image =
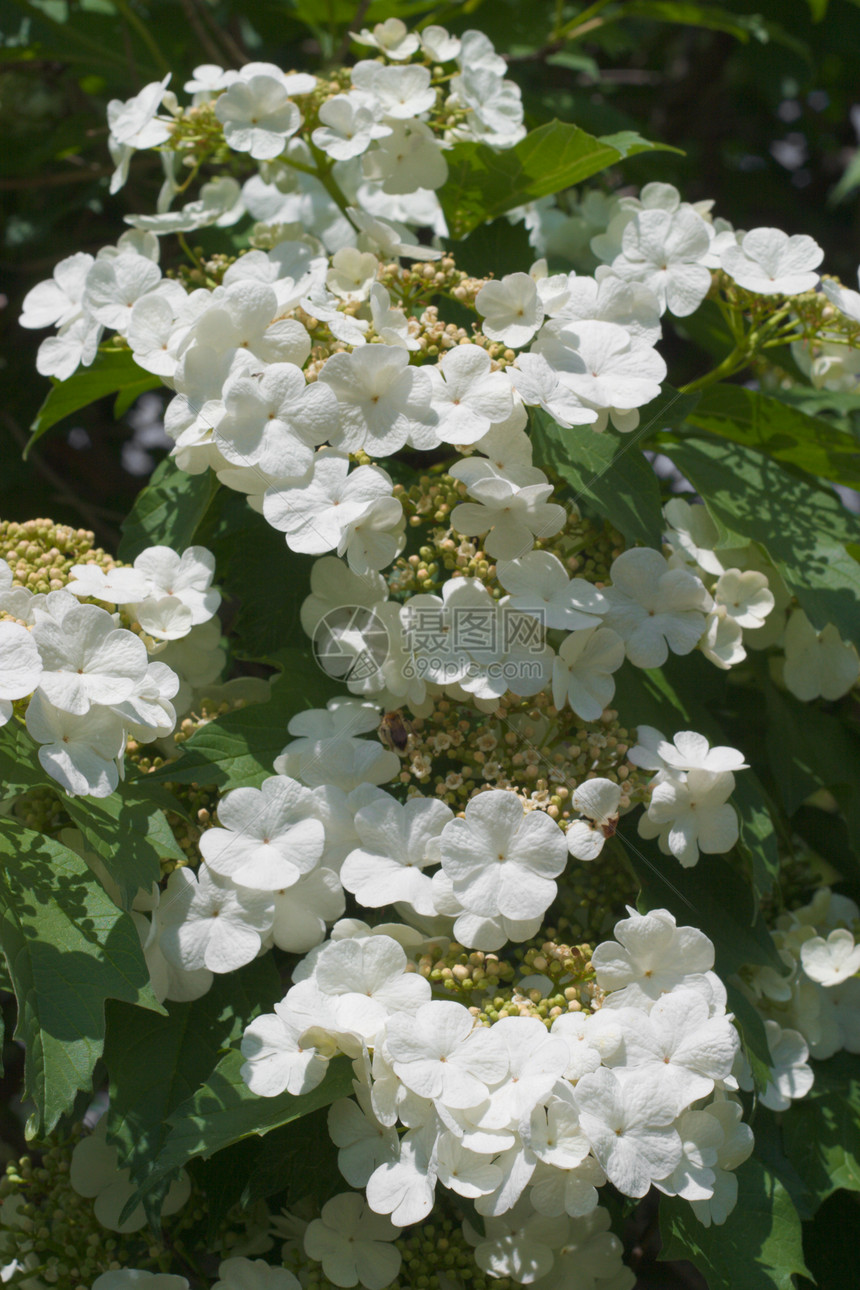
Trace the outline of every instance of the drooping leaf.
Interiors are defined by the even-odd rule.
[[[691,438],[665,445],[663,450],[697,489],[725,539],[724,545],[737,545],[739,538],[761,542],[818,631],[832,621],[845,639],[860,642],[860,565],[846,549],[846,543],[860,542],[860,521],[847,510],[833,491],[748,447],[710,438]]]
[[[572,124],[553,120],[530,132],[512,148],[497,152],[483,144],[468,142],[457,143],[446,155],[449,172],[448,178],[439,195],[452,237],[459,240],[479,225],[516,207],[573,186],[626,158],[645,151],[666,150],[665,145],[653,144],[630,131],[598,139]]]
[[[284,669],[272,685],[272,696],[269,701],[229,713],[210,722],[195,732],[185,745],[181,758],[146,777],[148,781],[211,784],[222,790],[237,786],[257,786],[273,772],[273,762],[290,740],[286,725],[294,714],[308,707],[324,707],[327,700],[341,690],[320,668],[308,650],[283,650],[280,657]]]
[[[141,1014],[140,1010],[121,1003],[109,1005],[105,1058],[111,1075],[108,1135],[118,1147],[120,1164],[130,1169],[132,1180],[142,1183],[165,1146],[169,1133],[168,1118],[183,1103],[192,1097],[211,1075],[224,1049],[239,1039],[245,1025],[261,1012],[271,1008],[283,993],[271,954],[261,957],[240,970],[217,976],[208,993],[191,1003],[168,1002],[166,1015]]]
[[[181,552],[194,542],[196,532],[219,485],[214,472],[208,470],[198,475],[191,475],[179,469],[171,458],[166,458],[154,471],[147,486],[139,494],[131,511],[122,526],[123,535],[118,552],[119,559],[130,562],[148,546],[163,544]]]
[[[776,398],[740,386],[720,383],[703,391],[697,406],[686,415],[688,424],[765,453],[777,460],[787,462],[815,475],[855,487],[860,483],[860,447],[852,435],[836,428],[821,416],[813,416]]]
[[[105,999],[117,999],[157,1010],[136,928],[129,915],[119,910],[96,883],[84,861],[65,846],[8,818],[0,820],[0,942],[13,982],[20,1012],[16,1034],[26,1045],[25,1090],[36,1106],[27,1132],[47,1134],[74,1102],[77,1091],[90,1089],[94,1065],[102,1053],[105,1030]]]
[[[760,15],[740,15],[712,4],[689,3],[684,0],[628,0],[624,8],[624,17],[637,17],[704,28],[729,34],[744,42],[748,41],[751,35],[765,43],[768,38],[767,27]]]
[[[25,450],[25,457],[32,447],[49,429],[75,412],[110,394],[119,393],[123,401],[118,416],[142,393],[161,386],[160,378],[141,369],[135,362],[129,349],[115,351],[100,351],[90,367],[80,369],[63,382],[56,382],[41,406],[31,426],[31,436]]]
[[[673,1197],[662,1197],[660,1205],[660,1226],[663,1242],[662,1259],[687,1259],[694,1263],[711,1287],[729,1287],[733,1290],[794,1290],[794,1275],[808,1275],[803,1259],[801,1222],[790,1195],[780,1181],[753,1156],[737,1169],[738,1197],[736,1206],[723,1225],[704,1227],[695,1216],[689,1202]]]
[[[185,854],[175,838],[162,808],[180,809],[179,803],[163,788],[144,780],[125,782],[107,798],[71,797],[67,799],[66,808],[89,846],[99,856],[109,875],[118,887],[123,907],[129,908],[139,888],[148,891],[161,878],[160,859],[186,860]]]
[[[594,511],[611,522],[629,541],[659,547],[664,526],[658,479],[632,436],[625,436],[609,429],[598,435],[585,426],[568,430],[558,427],[546,413],[539,410],[532,413],[532,434],[537,462],[559,474],[573,489],[572,502]]]

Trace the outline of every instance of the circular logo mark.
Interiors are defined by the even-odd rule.
[[[329,611],[317,623],[312,639],[313,652],[318,664],[327,675],[348,682],[363,682],[376,675],[388,657],[390,644],[388,631],[380,617],[372,610],[363,606],[345,605]]]

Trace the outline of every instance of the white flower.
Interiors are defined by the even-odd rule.
[[[561,645],[553,662],[552,692],[554,705],[560,709],[568,703],[577,716],[586,721],[596,721],[614,696],[615,686],[612,675],[624,662],[624,643],[612,628],[600,627],[579,630],[568,636]]]
[[[385,1049],[396,1075],[418,1096],[433,1099],[452,1109],[478,1106],[488,1098],[488,1088],[503,1079],[508,1069],[507,1050],[488,1028],[478,1026],[467,1008],[453,1001],[432,1001],[423,1005],[414,1016],[399,1013],[392,1017],[386,1030]]]
[[[304,476],[313,464],[313,447],[323,443],[333,434],[338,424],[338,406],[332,391],[319,381],[308,385],[300,368],[291,363],[274,363],[266,366],[262,374],[241,370],[228,377],[223,391],[226,413],[216,426],[215,441],[226,460],[240,465],[259,464],[264,472],[280,478]]]
[[[820,276],[814,271],[824,258],[824,250],[808,235],[789,236],[778,228],[755,228],[743,235],[739,244],[728,245],[721,255],[719,266],[741,286],[756,293],[793,295],[814,289]]]
[[[639,834],[647,838],[660,837],[661,847],[665,846],[685,867],[693,867],[698,861],[700,851],[709,854],[725,853],[735,845],[738,837],[738,821],[736,812],[727,802],[735,783],[733,774],[726,772],[716,775],[709,771],[691,770],[683,781],[667,779],[655,785],[646,814],[639,818]]]
[[[542,332],[537,342],[537,349],[557,373],[560,380],[585,406],[597,409],[611,408],[626,411],[638,408],[656,398],[667,370],[665,362],[656,349],[636,342],[626,328],[615,323],[591,320],[567,324],[553,333]]]
[[[482,1270],[493,1278],[510,1277],[517,1284],[531,1284],[549,1272],[554,1266],[553,1250],[563,1245],[569,1230],[568,1220],[564,1218],[551,1218],[535,1213],[529,1201],[524,1198],[505,1214],[489,1218],[484,1223],[486,1236],[482,1239],[470,1226],[465,1229],[467,1238],[475,1247],[475,1261]]]
[[[407,1226],[424,1220],[432,1209],[435,1194],[436,1174],[435,1153],[437,1140],[433,1121],[428,1125],[413,1129],[400,1139],[398,1160],[383,1162],[374,1172],[367,1184],[367,1202],[375,1213],[390,1214],[396,1223]]]
[[[514,609],[537,617],[547,628],[573,631],[600,626],[602,615],[608,607],[608,602],[602,593],[583,578],[570,579],[566,569],[558,557],[548,551],[531,551],[513,561],[499,561],[497,565],[497,577],[503,588],[511,594],[507,602]]]
[[[251,1260],[245,1257],[233,1257],[221,1261],[218,1270],[218,1279],[211,1290],[301,1290],[299,1282],[294,1275],[285,1268],[273,1266],[262,1259]]]
[[[673,547],[681,553],[685,561],[698,566],[701,570],[714,575],[721,575],[724,571],[724,565],[714,549],[719,541],[719,533],[706,507],[700,503],[691,505],[682,498],[672,498],[663,508],[668,527],[668,537]],[[732,552],[724,552],[727,558]]]
[[[570,854],[581,860],[588,861],[595,859],[600,853],[607,837],[613,835],[618,820],[621,797],[621,787],[616,783],[600,776],[584,781],[575,789],[571,799],[573,807],[587,818],[573,821],[566,831],[566,840]]]
[[[341,872],[341,880],[345,888],[354,894],[362,906],[373,908],[402,901],[408,904],[419,914],[432,915],[436,912],[430,877],[421,872],[426,866],[438,862],[438,838],[444,827],[454,816],[450,808],[438,800],[419,797],[412,797],[402,806],[386,794],[382,799],[372,802],[356,813],[355,826],[361,845],[346,857]]]
[[[765,574],[754,570],[741,571],[736,569],[728,569],[719,577],[713,593],[716,604],[724,607],[727,615],[742,628],[754,630],[760,628],[774,607],[775,599],[768,586],[768,580]]]
[[[349,474],[349,459],[346,453],[324,449],[315,456],[311,480],[302,486],[273,487],[266,492],[263,505],[264,516],[272,526],[285,534],[291,550],[313,554],[322,554],[333,549],[342,555],[349,543],[351,526],[367,516],[368,512],[379,502],[391,507],[393,519],[400,515],[400,503],[392,498],[392,484],[388,475],[377,466],[360,466]]]
[[[507,1051],[508,1072],[503,1081],[494,1087],[490,1096],[490,1108],[482,1113],[478,1122],[480,1126],[492,1129],[518,1125],[530,1117],[534,1109],[546,1100],[557,1081],[564,1074],[569,1062],[569,1044],[559,1035],[548,1035],[542,1021],[535,1017],[509,1017],[499,1019],[492,1028],[493,1037],[501,1041]]]
[[[375,705],[358,700],[342,698],[329,701],[328,710],[310,710],[296,715],[288,725],[288,733],[301,736],[289,743],[274,764],[276,772],[303,780],[308,787],[317,788],[328,784],[349,792],[363,784],[380,784],[391,780],[400,770],[401,763],[396,753],[379,744],[356,737],[378,728],[381,710]]]
[[[670,653],[687,654],[694,649],[705,628],[705,614],[711,607],[712,601],[700,579],[685,569],[671,569],[663,556],[652,548],[631,548],[615,559],[610,570],[612,585],[603,590],[611,605],[604,619],[624,640],[628,658],[637,667],[650,668],[662,666]]]
[[[401,256],[422,260],[434,260],[442,257],[442,252],[415,242],[411,233],[405,226],[391,219],[385,219],[352,206],[347,208],[349,217],[358,230],[358,247],[363,250],[372,250],[382,261]]]
[[[35,640],[25,626],[9,621],[0,621],[0,726],[12,716],[11,700],[16,700],[31,694],[39,684],[42,672],[42,660]]]
[[[215,559],[211,552],[201,546],[189,546],[181,555],[167,546],[153,546],[140,553],[134,560],[134,570],[147,579],[149,598],[175,597],[190,611],[191,625],[199,625],[211,619],[217,611],[221,601],[221,593],[210,586],[215,570]]]
[[[451,1132],[442,1133],[437,1143],[436,1162],[439,1182],[450,1190],[467,1197],[473,1198],[491,1193],[498,1187],[502,1179],[502,1173],[498,1166],[489,1162],[485,1154],[480,1154],[465,1147],[460,1139]]]
[[[408,59],[419,49],[419,35],[409,32],[406,26],[400,19],[392,17],[374,26],[372,30],[363,27],[359,33],[351,32],[351,39],[357,43],[376,47],[387,57],[393,59]]]
[[[383,1125],[374,1114],[369,1087],[353,1080],[356,1099],[340,1099],[332,1104],[328,1111],[327,1124],[330,1137],[338,1149],[338,1168],[345,1179],[352,1187],[363,1188],[374,1171],[383,1163],[396,1160],[398,1155],[398,1136],[394,1128]]]
[[[816,632],[803,610],[797,608],[790,614],[784,637],[785,660],[783,674],[785,684],[792,693],[805,702],[820,696],[827,700],[834,700],[845,695],[860,675],[860,659],[854,644],[842,640],[838,628],[828,623],[820,633]]]
[[[57,336],[49,337],[42,341],[38,351],[36,366],[40,375],[53,377],[62,382],[72,375],[79,365],[89,366],[95,358],[102,331],[102,326],[86,314],[63,326]]]
[[[156,117],[159,108],[168,96],[166,88],[170,80],[170,73],[161,81],[147,84],[137,95],[126,101],[112,100],[108,103],[107,116],[112,141],[117,145],[140,150],[153,148],[167,141],[171,133],[171,122]],[[175,104],[175,97],[170,96]]]
[[[478,313],[483,317],[482,330],[488,338],[516,348],[524,346],[535,335],[544,317],[544,311],[534,279],[527,273],[518,272],[506,275],[500,280],[487,282],[476,295],[475,304]]]
[[[558,373],[541,352],[519,353],[515,365],[506,369],[506,374],[513,387],[526,405],[542,407],[558,425],[568,429],[576,425],[595,423],[598,417],[596,410],[584,405],[570,387],[561,380]]]
[[[98,259],[88,272],[83,300],[84,307],[98,322],[123,334],[127,333],[134,304],[161,281],[161,269],[146,256],[129,251],[109,258]]]
[[[193,344],[211,348],[219,354],[226,350],[244,350],[244,358],[252,356],[264,363],[289,362],[301,367],[309,356],[311,345],[307,330],[297,320],[279,317],[280,307],[275,289],[267,283],[240,279],[211,292],[202,311],[188,331],[180,347],[183,352]],[[181,380],[186,381],[185,373],[177,372],[177,389]],[[205,354],[198,361],[211,364],[212,358]],[[217,387],[220,393],[223,376]]]
[[[376,255],[370,252],[363,252],[354,247],[344,247],[337,251],[331,261],[331,267],[326,276],[325,282],[328,289],[340,299],[348,303],[359,303],[369,298],[372,285],[376,280],[380,267],[380,263]]]
[[[602,1068],[593,1073],[584,1075],[575,1086],[574,1098],[580,1113],[581,1126],[591,1143],[595,1155],[610,1181],[626,1196],[644,1197],[654,1180],[666,1177],[677,1165],[681,1156],[681,1141],[673,1123],[676,1114],[674,1101],[659,1084],[649,1079],[628,1080],[622,1083],[614,1072]]]
[[[407,958],[404,950],[393,938],[381,934],[334,940],[319,947],[306,957],[293,974],[294,983],[285,999],[289,1006],[309,1015],[313,1014],[321,1001],[327,1018],[335,1030],[350,1031],[371,1044],[393,1018],[405,1014],[415,1015],[430,998],[430,983],[417,973],[407,971]]]
[[[138,1231],[146,1225],[147,1217],[142,1206],[138,1205],[124,1221],[120,1222],[120,1215],[138,1187],[132,1183],[129,1170],[118,1168],[118,1147],[108,1144],[106,1138],[107,1116],[101,1118],[93,1131],[77,1143],[73,1151],[69,1169],[69,1182],[78,1195],[94,1201],[93,1212],[101,1226],[113,1232],[128,1233]],[[190,1195],[191,1183],[184,1169],[178,1179],[172,1183],[160,1211],[163,1217],[174,1214],[184,1206]]]
[[[759,1095],[761,1103],[772,1111],[786,1111],[790,1106],[792,1101],[804,1097],[814,1084],[814,1073],[808,1065],[809,1048],[802,1035],[796,1030],[782,1028],[775,1020],[765,1019],[765,1026],[770,1054],[770,1079],[764,1092]],[[742,1088],[751,1086],[751,1080],[739,1077]]]
[[[304,875],[292,886],[272,891],[274,911],[271,933],[275,945],[291,953],[304,953],[323,941],[326,933],[326,923],[331,923],[343,914],[345,907],[344,892],[335,870],[323,867]]]
[[[40,746],[38,753],[40,764],[69,794],[104,797],[113,792],[119,782],[117,759],[121,757],[125,746],[125,732],[122,720],[109,710],[98,706],[92,708],[84,715],[74,715],[55,707],[37,691],[28,705],[26,719],[28,731]]]
[[[564,507],[547,501],[554,491],[550,483],[533,484],[520,487],[499,476],[473,480],[469,487],[470,494],[478,503],[461,503],[451,511],[451,525],[456,531],[469,536],[487,534],[483,544],[486,552],[496,558],[509,561],[519,558],[532,549],[535,537],[547,538],[559,532],[567,518]]]
[[[433,379],[431,404],[439,419],[434,429],[441,442],[463,445],[473,445],[490,430],[491,424],[503,421],[512,411],[513,402],[509,383],[501,372],[492,372],[492,361],[488,353],[478,345],[460,345],[444,353],[436,367],[428,369]]]
[[[188,1290],[188,1280],[180,1275],[161,1274],[135,1269],[118,1269],[100,1275],[93,1283],[93,1290]]]
[[[200,850],[206,863],[217,873],[231,878],[242,885],[265,891],[290,887],[317,865],[322,855],[325,840],[323,824],[316,816],[312,792],[286,776],[277,775],[264,780],[260,789],[246,787],[234,789],[221,799],[218,806],[219,827],[206,830],[200,838]]]
[[[347,94],[339,94],[326,101],[319,110],[319,120],[323,124],[312,132],[313,144],[337,161],[344,161],[360,155],[367,150],[372,141],[385,137],[391,133],[391,128],[378,122],[376,104],[372,98],[359,91],[353,91]]]
[[[56,707],[76,715],[86,714],[94,703],[108,705],[126,700],[143,680],[148,662],[144,643],[131,632],[115,626],[114,620],[107,612],[92,605],[81,605],[67,593],[58,593],[63,599],[54,599],[54,593],[48,597],[48,609],[36,610],[36,623],[31,632],[44,664],[39,687],[45,698]]]
[[[803,969],[808,977],[826,987],[833,987],[854,976],[860,971],[860,945],[855,945],[853,933],[847,929],[837,928],[830,932],[826,940],[820,936],[813,937],[801,944],[800,955]]]
[[[553,900],[557,889],[553,880],[565,867],[567,850],[563,833],[550,817],[539,811],[525,813],[517,794],[502,790],[493,790],[474,796],[467,806],[464,818],[456,818],[444,827],[440,842],[442,867],[452,882],[455,895],[470,912],[492,917],[499,914],[513,919],[528,919],[541,915]]]
[[[152,215],[124,215],[125,222],[137,229],[150,231],[158,236],[166,234],[191,231],[211,226],[222,228],[230,227],[239,221],[246,212],[239,184],[232,176],[226,175],[211,180],[201,186],[199,197],[195,200],[185,203],[179,211],[166,211]]]
[[[285,1002],[274,1004],[274,1011],[257,1017],[245,1030],[241,1043],[241,1053],[245,1060],[240,1072],[243,1080],[254,1094],[264,1097],[273,1097],[285,1092],[294,1096],[309,1092],[321,1083],[327,1071],[329,1057],[320,1053],[314,1045],[302,1039],[314,1022],[314,1018],[289,1007]]]
[[[707,1001],[697,991],[678,989],[658,1001],[646,1016],[637,1008],[614,1009],[613,1016],[624,1032],[623,1047],[610,1058],[604,1058],[605,1063],[615,1069],[622,1081],[653,1080],[669,1103],[674,1102],[676,1114],[713,1091],[714,1081],[728,1078],[740,1043],[737,1031],[725,1016],[711,1016]]]
[[[854,322],[860,322],[860,293],[846,288],[834,278],[826,277],[821,280],[821,289],[831,303]],[[858,273],[858,281],[860,281],[860,273]]]
[[[431,74],[428,68],[416,64],[400,67],[386,67],[374,61],[362,61],[352,69],[353,84],[374,100],[380,114],[389,123],[409,120],[427,111],[435,105],[436,91],[431,85]]]
[[[295,104],[289,98],[281,77],[260,74],[234,81],[215,103],[215,116],[223,123],[225,139],[229,147],[235,151],[249,153],[256,160],[268,160],[276,157],[283,151],[287,138],[295,134],[302,122],[302,116]]]
[[[370,1290],[383,1290],[397,1277],[402,1261],[400,1252],[390,1244],[400,1235],[401,1229],[393,1224],[386,1215],[374,1213],[360,1194],[345,1193],[334,1197],[322,1207],[320,1218],[309,1222],[304,1235],[304,1250],[308,1257],[321,1262],[325,1276],[337,1286],[348,1287],[360,1285]]]
[[[674,211],[655,209],[639,211],[626,225],[622,237],[622,253],[612,261],[612,271],[623,279],[643,282],[658,299],[662,308],[680,317],[688,316],[696,310],[710,288],[712,275],[703,262],[710,250],[710,237],[707,223],[690,207],[685,205]]]
[[[34,329],[55,325],[61,328],[77,320],[82,314],[82,302],[88,273],[94,262],[93,256],[82,252],[78,252],[58,262],[54,269],[52,278],[36,285],[25,296],[19,321],[23,327]]]
[[[461,74],[451,79],[449,104],[465,112],[465,120],[452,131],[452,136],[479,140],[496,149],[512,147],[524,136],[523,107],[519,85],[485,68],[465,66]]]
[[[330,436],[334,446],[348,453],[363,448],[371,455],[380,456],[388,455],[403,447],[408,440],[418,447],[433,447],[438,441],[435,431],[436,416],[429,407],[432,387],[427,373],[409,364],[409,355],[404,349],[378,344],[363,347],[350,353],[336,353],[327,360],[319,376],[319,381],[330,388],[338,398],[340,425]]]
[[[716,1120],[721,1128],[723,1136],[716,1149],[716,1161],[710,1166],[714,1176],[712,1196],[708,1199],[693,1199],[691,1203],[695,1215],[706,1228],[712,1224],[722,1225],[736,1204],[738,1187],[733,1171],[748,1158],[754,1147],[753,1133],[748,1125],[741,1123],[742,1108],[736,1101],[714,1101],[703,1111]]]
[[[398,120],[393,115],[388,118],[393,132],[386,138],[379,140],[375,148],[363,155],[363,168],[366,179],[380,182],[383,194],[398,195],[412,193],[419,189],[437,189],[445,183],[448,173],[447,164],[436,138],[428,126],[419,120]],[[403,110],[409,109],[410,115],[414,104],[423,101],[419,95],[403,105]],[[402,69],[388,68],[380,71],[415,71],[426,70],[415,67]]]
[[[445,63],[456,59],[460,53],[461,43],[459,39],[450,35],[446,29],[437,25],[431,25],[424,28],[420,33],[421,49],[435,63]]]
[[[206,864],[196,874],[187,868],[177,869],[171,874],[159,912],[161,928],[161,946],[166,958],[176,966],[189,970],[205,968],[217,973],[229,972],[253,960],[259,954],[264,934],[271,928],[273,905],[270,893],[239,887],[228,878],[215,873]]]
[[[716,746],[712,749],[705,737],[692,731],[678,731],[671,744],[653,727],[641,726],[639,730],[639,743],[629,752],[629,758],[635,765],[652,770],[670,769],[675,772],[702,771],[716,776],[729,771],[735,771],[747,768],[742,753],[727,746]]]
[[[705,934],[693,927],[677,927],[674,916],[666,910],[654,910],[642,916],[631,909],[630,916],[616,923],[614,934],[619,944],[609,941],[598,944],[592,955],[598,983],[603,990],[614,992],[610,997],[614,1005],[630,1004],[647,1010],[651,1003],[670,991],[695,984],[714,967],[714,946]]]

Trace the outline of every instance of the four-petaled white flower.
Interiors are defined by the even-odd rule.
[[[320,1261],[326,1277],[337,1286],[348,1287],[360,1285],[370,1290],[383,1290],[397,1277],[402,1261],[401,1253],[391,1244],[400,1234],[401,1229],[393,1224],[387,1216],[373,1212],[361,1195],[354,1193],[343,1193],[326,1202],[320,1213],[320,1218],[312,1220],[304,1233],[304,1249],[309,1258]]]
[[[475,299],[475,306],[479,314],[483,317],[482,330],[488,338],[516,348],[526,345],[533,337],[543,321],[544,311],[534,279],[527,273],[518,272],[506,275],[500,281],[490,281],[481,288]]]
[[[579,630],[568,636],[560,647],[553,663],[552,693],[555,706],[562,709],[567,702],[578,717],[587,721],[597,720],[610,702],[615,692],[615,685],[612,675],[624,663],[624,643],[615,631],[607,627],[596,627]]]
[[[454,893],[467,910],[482,915],[526,919],[542,915],[556,895],[556,884],[553,880],[565,867],[567,849],[562,831],[550,817],[538,811],[524,813],[521,801],[515,793],[502,790],[492,790],[473,797],[468,804],[463,818],[455,818],[445,826],[440,841],[442,867],[452,882]]]
[[[675,856],[685,868],[694,866],[698,861],[700,851],[709,854],[725,853],[733,847],[738,837],[738,818],[734,808],[726,803],[735,785],[733,773],[729,772],[718,774],[703,770],[692,770],[682,779],[668,778],[655,785],[647,811],[639,820],[639,835],[648,838],[659,837],[661,847]]]
[[[302,122],[301,112],[289,97],[281,76],[259,74],[236,80],[218,99],[215,105],[215,113],[224,128],[224,137],[229,147],[235,151],[249,153],[256,160],[268,160],[277,157],[284,149],[287,138],[296,133]]]
[[[473,480],[469,487],[470,494],[477,501],[458,504],[451,513],[451,524],[456,531],[469,536],[487,534],[483,544],[487,553],[498,559],[512,561],[526,554],[533,548],[535,538],[549,538],[561,530],[568,515],[563,506],[547,501],[554,489],[550,483],[536,483],[520,487],[500,477],[486,477]]]
[[[492,371],[492,360],[486,351],[477,346],[461,345],[446,352],[436,367],[427,369],[433,380],[431,404],[439,419],[434,431],[442,442],[460,445],[473,445],[490,430],[491,424],[504,421],[511,414],[513,402],[510,386],[503,373]]]
[[[788,235],[780,229],[763,227],[754,229],[744,234],[739,243],[727,246],[720,257],[720,267],[741,286],[755,293],[793,295],[812,290],[818,282],[819,276],[815,271],[825,256],[823,250],[809,235]]]
[[[851,931],[844,928],[836,928],[829,933],[827,940],[820,936],[812,937],[801,945],[800,954],[803,970],[809,978],[826,987],[834,987],[855,976],[860,970],[860,945],[856,945]]]
[[[652,668],[664,665],[670,651],[681,655],[691,653],[705,629],[705,615],[713,603],[701,580],[686,569],[672,569],[660,553],[650,548],[631,548],[615,559],[610,570],[612,584],[603,591],[610,603],[605,618],[606,625],[614,629],[624,641],[628,658],[637,667]]]

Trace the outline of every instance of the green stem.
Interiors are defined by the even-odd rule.
[[[116,7],[123,17],[136,32],[147,48],[163,74],[171,70],[170,64],[163,54],[147,26],[133,10],[127,0],[115,0]]]
[[[204,272],[203,264],[191,249],[183,232],[178,232],[177,237],[182,249],[197,269]]]
[[[688,393],[703,389],[734,374],[748,363],[751,355],[745,344],[738,346],[715,368],[701,377],[679,388],[681,393]]]

